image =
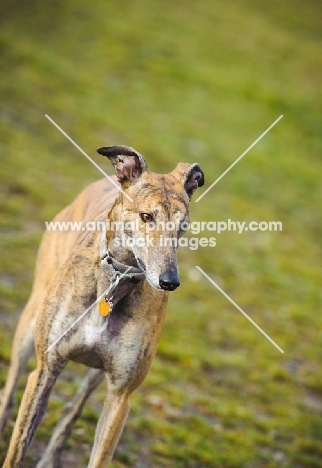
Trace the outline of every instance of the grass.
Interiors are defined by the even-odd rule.
[[[113,468],[130,467],[261,467],[314,468],[322,465],[322,386],[320,333],[321,233],[321,89],[318,82],[321,71],[321,6],[315,1],[299,2],[242,0],[238,2],[210,1],[97,1],[90,7],[85,1],[13,2],[3,1],[0,11],[1,170],[0,175],[1,198],[0,315],[0,385],[4,384],[10,356],[10,345],[16,320],[27,299],[31,286],[37,248],[46,222],[74,198],[81,189],[101,175],[44,117],[47,112],[104,170],[113,173],[107,162],[94,153],[97,146],[116,143],[132,145],[146,156],[151,170],[169,173],[178,161],[198,162],[205,171],[207,188],[281,113],[284,118],[198,204],[192,203],[192,220],[282,220],[283,232],[215,233],[217,247],[180,251],[181,287],[171,297],[165,328],[149,377],[132,398],[132,410],[112,464]],[[88,460],[95,427],[104,395],[104,386],[93,395],[73,433],[64,456],[65,466],[85,466]],[[73,395],[86,369],[72,365],[58,383],[46,418],[29,453],[26,466],[34,467],[65,402]],[[209,283],[199,275],[194,266],[199,264],[286,352],[282,355]],[[4,459],[12,428],[13,417],[0,443],[0,462]],[[19,399],[26,379],[21,380]]]

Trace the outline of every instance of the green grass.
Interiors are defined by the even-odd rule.
[[[1,173],[0,338],[0,385],[6,380],[13,329],[31,288],[37,248],[46,222],[74,198],[83,187],[101,176],[43,115],[48,114],[111,175],[113,169],[94,152],[97,146],[118,143],[132,145],[145,155],[152,171],[170,172],[178,161],[198,162],[205,171],[207,188],[281,113],[285,116],[199,204],[192,203],[192,220],[280,220],[284,224],[282,233],[216,233],[217,247],[180,251],[181,287],[171,296],[165,328],[149,377],[132,398],[132,410],[112,464],[113,468],[132,467],[308,468],[322,466],[321,438],[322,434],[321,305],[321,142],[321,6],[316,0],[257,2],[253,0],[192,2],[100,0],[90,6],[86,1],[12,2],[5,0],[0,8]],[[74,394],[85,369],[74,364],[58,383],[47,416],[38,433],[25,465],[32,467],[44,448],[63,405]],[[104,392],[103,386],[92,397],[72,435],[65,456],[65,466],[86,466]],[[197,274],[194,265],[200,265],[286,352],[282,356],[208,281]],[[12,428],[12,419],[0,443],[0,463],[4,459]],[[21,380],[19,399],[26,380]]]

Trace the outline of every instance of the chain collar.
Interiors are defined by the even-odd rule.
[[[103,230],[100,242],[100,252],[101,266],[103,270],[106,274],[112,283],[116,282],[116,284],[130,282],[135,284],[144,279],[145,275],[144,271],[140,268],[126,265],[119,262],[110,256],[109,251],[107,245],[106,234]]]

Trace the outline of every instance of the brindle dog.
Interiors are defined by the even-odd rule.
[[[171,173],[162,175],[150,172],[143,156],[132,148],[124,146],[99,147],[98,152],[108,158],[115,169],[120,191],[106,178],[88,186],[73,202],[57,215],[54,221],[82,221],[84,227],[87,221],[120,222],[116,230],[100,231],[47,231],[44,235],[39,251],[32,294],[21,317],[14,337],[10,370],[2,397],[0,419],[0,430],[4,427],[12,408],[17,381],[35,347],[38,367],[29,376],[5,462],[4,468],[20,468],[37,428],[45,414],[50,393],[57,378],[69,360],[80,362],[91,368],[72,402],[67,405],[37,468],[61,468],[60,457],[66,439],[88,396],[105,377],[107,381],[107,392],[102,413],[98,422],[89,464],[90,468],[105,468],[111,460],[129,410],[129,395],[142,383],[150,368],[163,327],[169,292],[179,287],[179,280],[175,242],[160,242],[160,238],[179,239],[183,232],[178,226],[183,222],[189,222],[189,200],[195,189],[204,183],[203,173],[198,164],[179,163]],[[113,310],[106,316],[99,314],[99,299],[112,283],[113,288]],[[170,232],[160,229],[150,230],[148,243],[141,242],[146,235],[146,223],[154,223],[160,226],[160,222],[173,222],[178,227]],[[80,315],[88,309],[87,313],[75,324]],[[138,229],[128,228],[138,222]]]

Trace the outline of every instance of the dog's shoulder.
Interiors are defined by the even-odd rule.
[[[109,212],[114,204],[119,192],[116,186],[108,179],[104,178],[89,185],[79,194],[73,202],[56,215],[52,222],[47,224],[47,228],[44,234],[39,250],[36,271],[36,278],[41,278],[41,282],[47,283],[58,271],[64,263],[74,256],[75,249],[89,255],[92,246],[100,233],[97,229],[97,222],[106,222]],[[112,178],[116,181],[116,177]]]

